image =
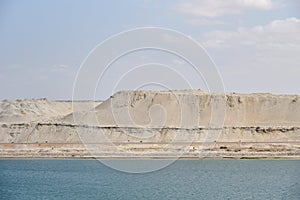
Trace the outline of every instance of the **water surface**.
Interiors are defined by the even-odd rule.
[[[117,199],[295,199],[300,200],[300,161],[284,160],[180,160],[169,166],[161,170],[155,172],[143,174],[130,174],[114,170],[105,166],[96,160],[0,160],[0,199]]]

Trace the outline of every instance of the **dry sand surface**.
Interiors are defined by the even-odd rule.
[[[0,141],[1,157],[66,157],[139,158],[166,158],[173,157],[194,158],[210,157],[217,158],[300,158],[300,96],[294,95],[248,94],[231,94],[208,93],[198,90],[188,91],[123,91],[117,93],[104,102],[74,102],[52,101],[45,99],[6,101],[0,101]]]

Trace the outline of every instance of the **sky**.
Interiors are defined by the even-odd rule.
[[[97,45],[113,35],[128,30],[145,27],[158,27],[174,30],[186,35],[199,43],[205,50],[214,63],[220,75],[226,92],[253,93],[300,94],[300,3],[296,0],[187,0],[167,0],[163,1],[153,0],[101,1],[55,0],[51,1],[41,0],[0,0],[0,99],[17,99],[48,98],[54,100],[68,100],[72,99],[73,86],[78,72],[85,59]],[[141,51],[124,57],[115,63],[101,87],[96,86],[96,98],[102,100],[106,99],[116,91],[115,82],[133,66],[156,62],[161,64],[148,68],[143,66],[145,70],[138,70],[133,73],[134,77],[149,79],[144,85],[132,85],[127,82],[119,81],[123,85],[118,89],[146,89],[151,77],[156,78],[152,83],[165,79],[175,82],[168,89],[188,89],[187,85],[177,80],[183,74],[185,80],[194,80],[193,72],[189,70],[189,66],[177,57],[164,52],[150,51]],[[195,80],[190,88],[206,90],[204,81],[199,79],[199,85]],[[164,89],[163,85],[153,84],[148,89]],[[171,68],[164,68],[167,64]],[[173,73],[176,68],[179,72]],[[153,73],[149,72],[151,68]]]

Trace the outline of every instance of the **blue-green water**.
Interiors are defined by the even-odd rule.
[[[0,160],[0,199],[111,199],[295,199],[300,200],[300,161],[258,160],[180,160],[169,166],[161,170],[155,172],[143,174],[128,174],[111,169],[103,165],[98,160]]]

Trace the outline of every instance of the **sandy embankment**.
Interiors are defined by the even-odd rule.
[[[171,157],[196,158],[201,157],[268,158],[272,157],[295,158],[300,158],[300,96],[292,95],[248,94],[210,94],[198,90],[192,91],[156,92],[146,91],[129,91],[119,92],[104,102],[76,102],[72,110],[72,102],[57,102],[44,99],[36,100],[0,101],[0,141],[1,157],[113,157],[129,157],[133,158],[142,157],[166,158]],[[73,110],[75,114],[75,121],[74,121]]]

